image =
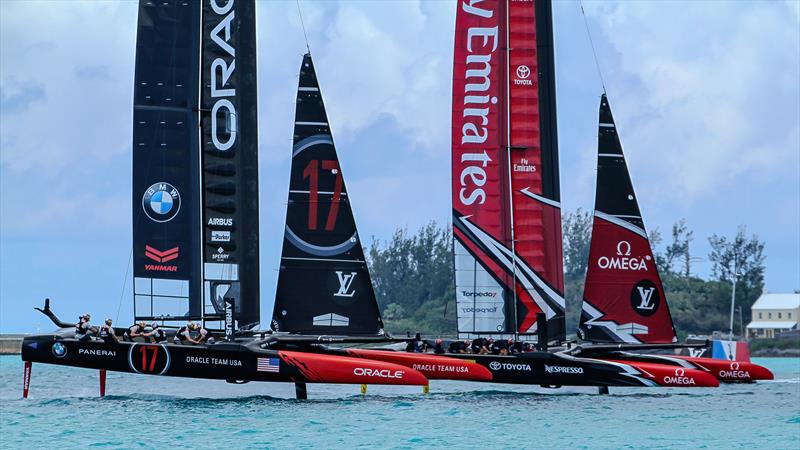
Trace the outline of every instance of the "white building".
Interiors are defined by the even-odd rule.
[[[763,293],[751,307],[752,321],[747,325],[748,337],[759,338],[772,338],[781,332],[800,329],[800,292],[794,293]]]

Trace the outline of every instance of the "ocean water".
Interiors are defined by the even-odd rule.
[[[725,385],[715,389],[613,388],[609,396],[600,396],[591,388],[544,389],[535,387],[434,380],[427,396],[417,387],[370,386],[366,395],[360,395],[359,386],[331,385],[309,385],[309,401],[294,401],[294,385],[281,383],[233,385],[223,382],[109,373],[106,398],[98,398],[98,371],[37,364],[33,366],[30,398],[21,400],[22,364],[18,356],[1,356],[0,361],[0,447],[25,449],[106,447],[117,448],[219,447],[236,448],[449,448],[453,449],[582,448],[616,448],[800,449],[800,359],[754,359],[777,374],[774,381],[748,385]]]

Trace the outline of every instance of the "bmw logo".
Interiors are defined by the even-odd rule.
[[[53,344],[52,348],[52,352],[54,356],[58,358],[62,358],[66,355],[67,351],[67,347],[62,344],[63,343],[57,342]]]
[[[164,182],[160,182],[152,185],[147,189],[143,197],[142,206],[146,215],[152,220],[156,222],[167,222],[171,220],[178,214],[181,204],[181,199],[179,191],[169,183]]]

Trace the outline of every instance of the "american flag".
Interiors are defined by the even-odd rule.
[[[279,358],[257,358],[257,371],[266,372],[272,372],[276,373],[279,372],[279,362],[280,362]]]

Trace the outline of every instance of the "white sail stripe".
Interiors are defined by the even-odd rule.
[[[624,158],[624,155],[621,153],[617,154],[613,153],[599,153],[598,156],[601,157],[617,157]]]
[[[626,215],[616,214],[618,215],[613,215],[614,217],[625,218],[641,219],[641,216],[633,215]]]
[[[681,366],[685,368],[696,368],[696,366],[683,359],[670,357],[666,355],[654,354],[648,354],[647,356],[648,358],[657,359],[670,362]],[[635,357],[640,355],[629,352],[619,352],[624,355]]]
[[[520,192],[527,196],[531,198],[559,209],[561,208],[560,202],[555,201],[534,193],[530,192],[529,187],[527,187],[520,190]]]
[[[600,123],[599,125],[600,127],[611,128],[615,127],[616,126],[612,123]]]
[[[596,326],[604,329],[609,333],[624,342],[637,344],[642,342],[639,339],[619,328],[619,326],[615,321],[599,320],[604,314],[584,300],[582,303],[582,311],[589,315],[591,318],[584,323],[584,326],[592,327]]]
[[[629,230],[643,237],[643,238],[648,239],[647,235],[644,229],[628,222],[620,219],[612,215],[607,214],[597,210],[595,210],[595,216],[619,226]]]
[[[503,245],[496,241],[477,227],[462,218],[462,220],[467,226],[503,263],[506,268],[515,268],[514,272],[520,275],[521,280],[528,278],[534,283],[561,307],[564,308],[565,304],[564,298],[547,285],[524,261],[514,255]],[[535,290],[533,285],[529,284],[526,287],[535,302],[546,315],[548,319],[556,315],[549,305]],[[516,261],[514,265],[510,258]],[[524,271],[522,273],[517,267]]]
[[[320,261],[333,262],[337,262],[360,263],[364,263],[364,260],[352,259],[353,260],[347,259],[341,259],[319,258],[297,257],[281,257],[281,259],[294,260]]]
[[[316,87],[299,87],[298,90],[301,91],[309,91],[318,92],[320,88]]]
[[[328,126],[328,122],[304,122],[298,121],[294,123],[297,125],[310,126]]]
[[[291,193],[306,194],[310,194],[310,190],[290,190],[289,192]],[[336,194],[332,191],[318,191],[317,194],[332,195]],[[348,194],[345,192],[340,192],[339,195],[345,196]]]

